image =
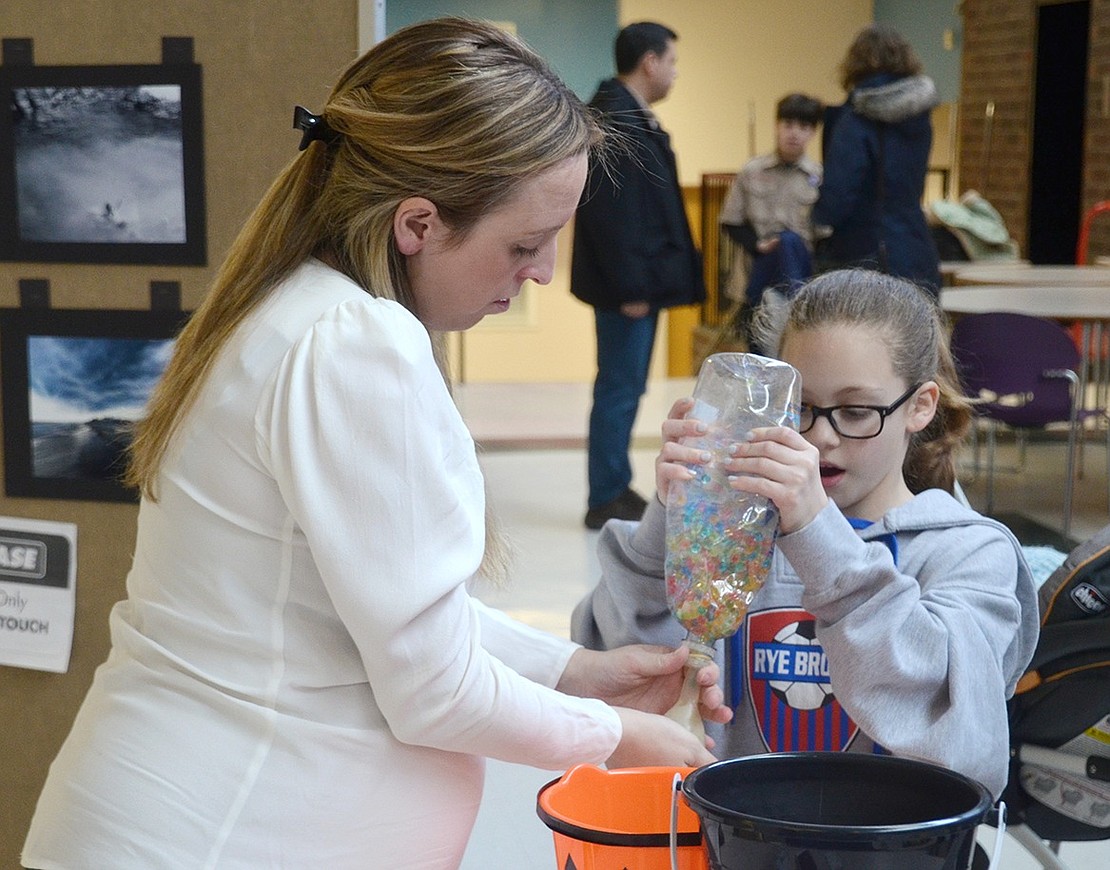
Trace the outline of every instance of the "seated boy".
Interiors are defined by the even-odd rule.
[[[749,312],[761,302],[765,288],[781,285],[789,291],[811,276],[813,235],[809,213],[817,197],[823,171],[820,164],[807,157],[805,151],[822,117],[823,107],[818,99],[799,93],[793,93],[781,98],[776,107],[775,151],[752,159],[737,172],[719,217],[721,226],[733,241],[741,245],[751,257],[744,293]],[[738,273],[733,276],[733,282],[743,277]]]

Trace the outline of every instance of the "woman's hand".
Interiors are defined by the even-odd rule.
[[[730,485],[735,489],[769,498],[779,510],[779,528],[784,533],[796,532],[812,521],[829,501],[821,482],[819,451],[794,430],[784,427],[753,428],[748,440],[732,447],[732,458],[725,465],[730,477]]]
[[[656,460],[656,485],[659,499],[665,506],[671,483],[689,481],[694,475],[691,466],[708,464],[712,458],[710,452],[694,447],[683,446],[681,439],[704,435],[708,428],[705,423],[685,416],[692,408],[695,402],[689,398],[682,398],[675,402],[662,426],[663,446]]]
[[[668,718],[627,708],[616,708],[622,722],[622,736],[617,748],[607,761],[606,766],[610,769],[625,767],[669,766],[697,767],[717,761],[714,755],[687,729]]]
[[[626,707],[657,714],[666,713],[678,700],[684,677],[684,667],[689,657],[689,649],[684,646],[674,648],[634,644],[603,652],[579,649],[572,655],[556,688],[567,694],[600,699],[616,707]],[[718,684],[720,672],[716,663],[711,662],[698,670],[697,677],[700,688],[699,709],[703,719],[726,724],[732,717],[732,710],[725,705],[723,692]]]

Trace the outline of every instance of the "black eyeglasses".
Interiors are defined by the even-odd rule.
[[[819,417],[826,418],[836,433],[845,438],[852,439],[867,439],[877,437],[882,431],[886,417],[902,405],[922,386],[923,382],[914,385],[892,403],[886,406],[858,405],[844,405],[829,407],[824,407],[802,404],[800,409],[799,432],[806,433],[812,428]]]

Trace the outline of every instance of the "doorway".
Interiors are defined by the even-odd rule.
[[[1033,136],[1027,257],[1035,264],[1074,264],[1082,207],[1082,188],[1090,10],[1089,0],[1078,2],[1045,3],[1038,6]]]

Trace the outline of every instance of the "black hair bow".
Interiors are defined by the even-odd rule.
[[[302,136],[298,150],[303,151],[314,141],[321,141],[327,144],[333,144],[340,135],[330,127],[322,115],[316,115],[304,107],[297,105],[294,110],[293,127],[302,131]]]

